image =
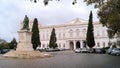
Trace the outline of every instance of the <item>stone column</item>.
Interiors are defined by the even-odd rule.
[[[80,44],[81,48],[83,48],[83,41],[81,39]]]
[[[82,47],[81,42],[79,39],[80,45],[80,49]]]
[[[74,47],[75,50],[76,48],[76,41],[73,41]]]
[[[70,45],[68,40],[67,40],[65,45],[65,49],[70,49]]]

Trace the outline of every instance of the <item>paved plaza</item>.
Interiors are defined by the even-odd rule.
[[[120,68],[120,56],[115,56],[104,54],[89,54],[81,53],[83,54],[79,53],[75,53],[72,51],[63,51],[59,52],[53,52],[51,53],[55,56],[54,57],[41,59],[0,59],[0,68]]]

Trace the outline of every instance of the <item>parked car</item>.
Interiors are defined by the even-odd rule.
[[[52,52],[59,51],[61,50],[57,48],[53,49],[55,48],[46,48],[46,50],[45,48],[46,52]]]
[[[111,53],[113,49],[114,48],[110,48],[107,50],[107,54],[111,54]]]
[[[10,51],[10,49],[2,49],[1,51],[0,49],[0,53],[3,54],[8,53],[6,52]]]
[[[116,56],[120,55],[120,48],[114,48],[111,53],[113,55],[118,55]]]
[[[76,53],[80,53],[81,52],[81,48],[78,48],[73,51]]]
[[[81,48],[81,53],[88,53],[88,49],[86,48]]]
[[[97,54],[103,54],[107,52],[102,48],[96,48],[95,51]]]
[[[88,53],[95,53],[95,49],[94,48],[90,48],[89,50],[88,48]]]
[[[60,51],[60,49],[56,48],[55,47],[54,51]]]
[[[44,52],[46,48],[37,47],[36,50],[42,52],[43,50]]]
[[[59,48],[60,51],[64,51],[66,49],[64,48]]]

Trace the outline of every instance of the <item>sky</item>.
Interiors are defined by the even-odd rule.
[[[38,3],[34,3],[29,0],[0,0],[0,38],[3,39],[4,39],[9,42],[14,38],[16,38],[18,42],[18,35],[17,31],[18,32],[20,28],[20,22],[22,22],[24,18],[24,17],[26,14],[29,18],[29,20],[34,20],[32,19],[37,18],[39,23],[43,25],[44,26],[53,25],[57,25],[65,23],[70,21],[76,18],[85,19],[83,20],[88,20],[89,18],[89,14],[92,9],[93,15],[93,19],[94,21],[98,21],[97,14],[97,10],[96,8],[95,10],[93,5],[87,6],[85,2],[82,1],[84,0],[79,0],[77,4],[73,5],[72,6],[72,1],[74,0],[62,0],[59,2],[55,1],[55,0],[51,2],[46,6],[43,4],[43,0],[39,0],[39,2]]]

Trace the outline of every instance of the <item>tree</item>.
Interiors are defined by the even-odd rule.
[[[93,30],[94,32],[94,28],[92,22],[93,24],[92,16],[92,12],[91,10],[89,17],[89,21],[88,26],[86,39],[88,47],[91,48],[95,46],[94,35]]]
[[[1,39],[0,40],[0,50],[5,49],[9,49],[10,47],[9,48],[9,43],[7,42],[5,41],[7,40]]]
[[[5,42],[7,43],[3,43],[3,48],[6,49],[10,49],[10,48],[9,44],[11,43]],[[16,49],[17,44],[15,47]]]
[[[106,1],[109,1],[107,0],[84,0],[84,3],[85,1],[87,5],[95,4],[94,5],[95,8],[99,8],[103,6],[104,5]]]
[[[102,26],[106,26],[108,28],[107,32],[108,30],[108,37],[111,38],[112,38],[116,35],[120,35],[120,26],[119,28],[120,24],[120,0],[83,0],[89,5],[90,4],[94,4],[96,9],[97,7],[98,9],[98,15],[100,23],[104,25]]]
[[[52,0],[43,0],[43,2],[45,6],[48,5],[49,1],[54,1]],[[73,5],[77,3],[77,0],[73,0],[72,5],[73,3]],[[35,3],[36,3],[40,0],[29,0],[32,1]],[[54,0],[57,1],[61,1],[59,0]]]
[[[58,47],[56,41],[57,41],[55,31],[55,29],[53,27],[50,38],[49,45],[50,48],[54,48]]]
[[[0,50],[4,49],[4,46],[3,45],[5,44],[1,43],[0,46]]]
[[[32,32],[32,36],[31,41],[33,45],[33,49],[36,50],[37,47],[41,45],[39,34],[38,22],[37,18],[35,18],[33,23]]]
[[[12,49],[16,49],[17,45],[17,42],[15,38],[13,38],[13,39],[9,44],[9,48]]]

